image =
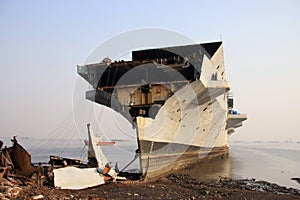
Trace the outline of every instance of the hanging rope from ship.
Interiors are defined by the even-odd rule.
[[[83,139],[79,136],[75,121],[74,120],[74,111],[70,112],[66,118],[52,131],[48,134],[46,138],[39,138],[35,145],[31,146],[28,150],[31,154],[35,156],[38,161],[46,162],[45,155],[53,155],[61,157],[66,157],[75,158],[79,160],[86,160],[87,150],[84,144]],[[73,109],[76,110],[76,105]],[[80,104],[78,102],[77,106]]]

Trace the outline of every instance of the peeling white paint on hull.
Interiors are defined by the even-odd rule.
[[[187,164],[208,158],[224,155],[228,153],[228,136],[233,133],[235,128],[242,126],[242,121],[247,119],[247,115],[237,114],[233,109],[233,100],[230,96],[230,87],[226,77],[222,42],[209,43],[132,51],[132,61],[113,61],[106,59],[99,63],[85,65],[77,67],[79,74],[93,86],[94,90],[87,91],[86,98],[110,108],[119,113],[131,123],[136,129],[138,146],[140,153],[141,172],[150,178],[174,169],[183,167]]]

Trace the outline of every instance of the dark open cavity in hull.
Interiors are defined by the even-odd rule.
[[[234,129],[241,126],[243,121],[247,119],[246,115],[233,115],[233,99],[229,97],[229,84],[226,79],[222,41],[197,45],[190,45],[133,51],[131,61],[115,61],[105,58],[99,63],[77,66],[78,73],[93,86],[93,90],[86,93],[86,98],[92,101],[110,108],[124,116],[136,129],[139,152],[137,156],[140,160],[142,175],[152,178],[187,166],[197,162],[228,154],[228,135],[234,132]],[[193,137],[193,145],[186,144],[187,139]],[[197,133],[196,138],[186,133]],[[176,135],[176,144],[172,139]],[[165,120],[165,124],[159,123]]]

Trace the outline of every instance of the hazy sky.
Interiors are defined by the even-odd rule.
[[[73,89],[78,77],[76,73],[76,65],[84,63],[86,58],[98,45],[119,33],[139,28],[152,27],[173,30],[187,36],[197,42],[208,42],[222,39],[224,43],[227,78],[231,84],[235,100],[236,109],[240,112],[248,114],[249,120],[232,135],[231,139],[238,140],[279,140],[291,139],[300,141],[299,131],[300,127],[300,82],[299,78],[300,70],[299,54],[300,44],[300,0],[274,1],[152,1],[141,3],[141,1],[28,1],[0,0],[0,90],[1,94],[0,105],[0,136],[7,136],[16,135],[35,137],[46,137],[53,130],[61,124],[72,110]]]

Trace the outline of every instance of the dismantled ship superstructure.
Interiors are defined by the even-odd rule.
[[[99,63],[77,66],[77,73],[91,84],[95,90],[86,91],[86,98],[102,105],[109,107],[124,116],[136,129],[140,160],[141,172],[151,178],[172,170],[181,168],[205,158],[220,156],[228,153],[228,136],[238,127],[242,126],[242,121],[247,119],[246,114],[238,114],[233,109],[233,98],[229,95],[230,86],[226,79],[222,41],[210,43],[142,50],[132,52],[132,61],[111,61],[108,57]]]

